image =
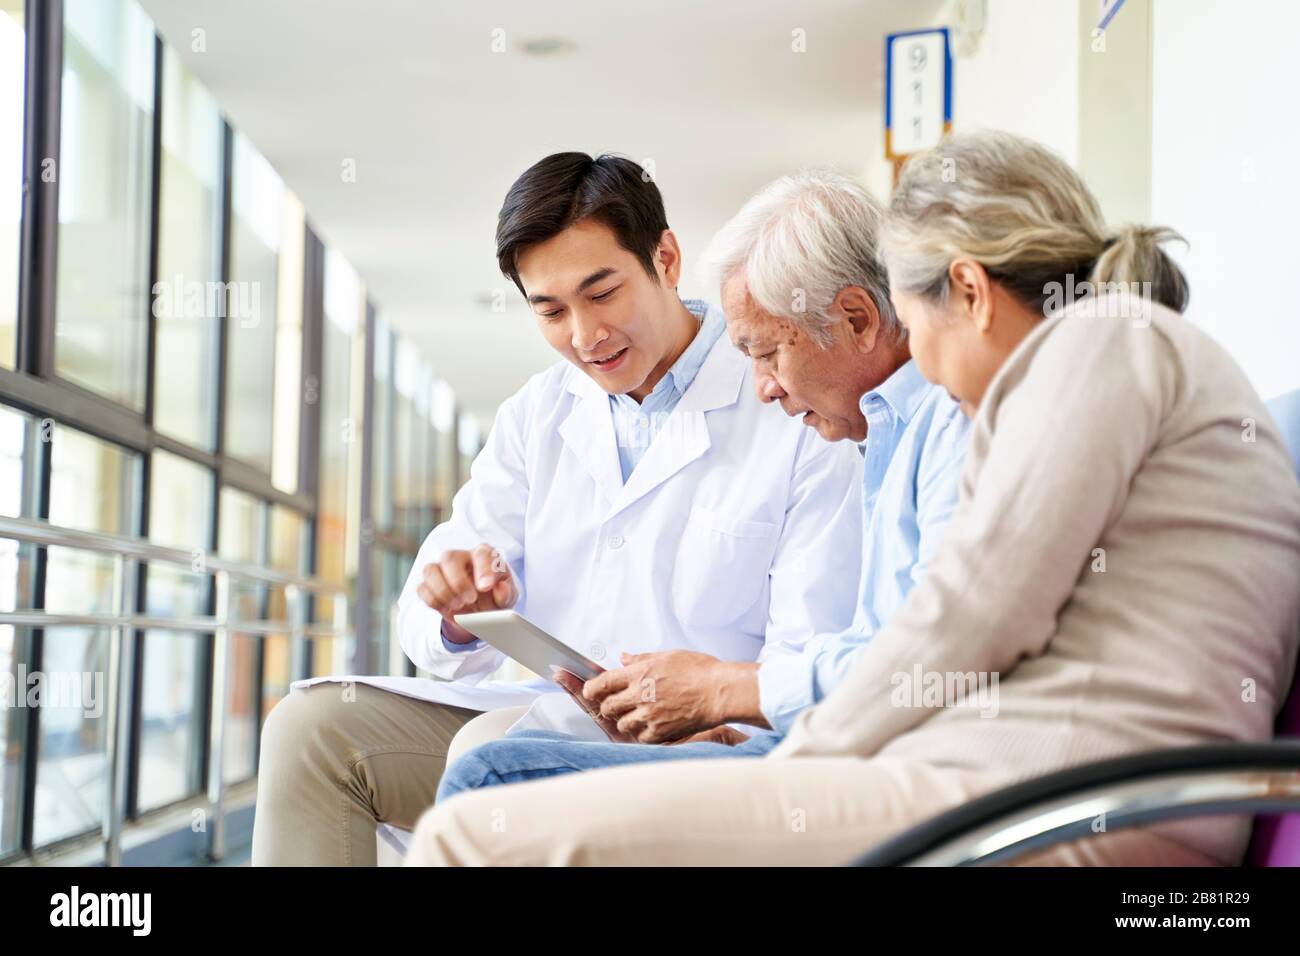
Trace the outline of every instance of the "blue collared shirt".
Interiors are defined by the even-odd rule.
[[[652,390],[640,403],[626,394],[609,395],[621,472],[625,483],[693,381],[705,360],[725,328],[725,318],[720,309],[700,300],[684,300],[683,304],[701,323],[699,330],[691,342]]]
[[[943,528],[957,504],[960,475],[969,436],[969,422],[943,388],[929,384],[910,360],[859,401],[868,425],[863,464],[864,546],[858,605],[852,625],[843,633],[816,635],[799,652],[772,656],[763,662],[758,673],[761,711],[776,732],[786,734],[800,711],[822,699],[844,678],[854,655],[900,607],[937,548]]]

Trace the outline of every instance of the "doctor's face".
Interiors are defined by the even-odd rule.
[[[681,308],[675,289],[680,272],[680,253],[673,232],[665,230],[655,254],[656,278],[652,280],[637,257],[618,244],[613,230],[594,219],[579,221],[552,238],[521,251],[516,260],[519,279],[541,331],[550,346],[590,376],[609,394],[631,394],[639,402],[672,363],[680,331],[672,319]]]
[[[879,382],[870,382],[870,363],[865,362],[860,338],[846,319],[831,327],[832,342],[825,349],[790,321],[763,311],[751,297],[743,276],[735,275],[722,285],[722,302],[731,341],[752,360],[754,386],[761,402],[778,402],[787,415],[799,417],[828,441],[847,439],[861,441],[866,438],[867,425],[859,404],[861,396]]]

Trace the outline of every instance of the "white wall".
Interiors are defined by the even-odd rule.
[[[986,30],[973,57],[957,59],[954,64],[954,130],[997,128],[1029,137],[1055,150],[1071,163],[1077,161],[1079,67],[1078,0],[989,0]]]
[[[1300,5],[1288,0],[1253,0],[1248,4],[1226,5],[1216,0],[1156,0],[1154,26],[1152,183],[1152,220],[1178,229],[1190,241],[1190,249],[1179,257],[1189,276],[1193,301],[1188,314],[1230,350],[1266,399],[1300,386],[1300,297],[1293,291],[1300,258],[1300,192],[1295,165],[1300,153],[1300,127],[1295,118],[1296,75],[1294,46],[1300,34]]]
[[[1010,131],[1036,140],[1054,149],[1073,164],[1078,156],[1079,46],[1079,0],[988,0],[986,25],[975,52],[969,56],[955,55],[953,70],[953,130],[957,131],[992,128]],[[863,174],[867,185],[882,199],[892,188],[892,166],[882,157],[872,157]],[[954,4],[947,4],[932,26],[954,26]]]
[[[1098,0],[988,0],[985,30],[973,55],[954,59],[954,129],[998,128],[1025,135],[1051,147],[1082,171],[1113,225],[1137,219],[1171,226],[1187,237],[1191,248],[1169,247],[1187,273],[1193,296],[1188,314],[1231,352],[1266,399],[1300,386],[1300,297],[1291,292],[1291,276],[1300,269],[1300,185],[1293,167],[1300,154],[1300,124],[1294,119],[1296,79],[1293,48],[1300,35],[1300,4],[1290,0],[1256,0],[1228,5],[1218,0],[1128,0],[1108,30],[1106,52],[1096,52],[1091,35]],[[868,185],[883,198],[893,183],[890,163],[873,157],[863,172]],[[948,4],[933,23],[953,26],[956,4]]]

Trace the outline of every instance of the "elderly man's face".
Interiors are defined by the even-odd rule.
[[[865,342],[847,319],[831,326],[832,342],[823,348],[791,322],[763,311],[751,297],[743,276],[737,274],[724,283],[721,297],[731,341],[752,359],[756,392],[762,402],[777,401],[788,416],[798,416],[828,441],[847,439],[859,442],[866,438],[867,426],[859,405],[861,396],[880,382],[871,381],[874,363],[866,360],[877,335],[869,331],[871,342]]]

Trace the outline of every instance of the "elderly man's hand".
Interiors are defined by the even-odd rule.
[[[745,720],[749,711],[756,710],[757,684],[757,663],[723,661],[709,655],[690,651],[678,650],[621,656],[622,667],[599,675],[583,685],[582,696],[622,733],[642,743],[659,743],[677,740],[733,720]],[[747,707],[738,702],[752,698],[755,702]]]
[[[633,743],[637,742],[633,736],[620,732],[614,722],[602,716],[598,706],[584,698],[582,692],[584,685],[583,680],[569,671],[556,667],[553,670],[552,678],[593,720],[612,742]]]
[[[670,741],[667,745],[674,746],[689,743],[718,743],[730,746],[735,746],[751,739],[749,736],[727,725],[721,725],[678,740]]]

